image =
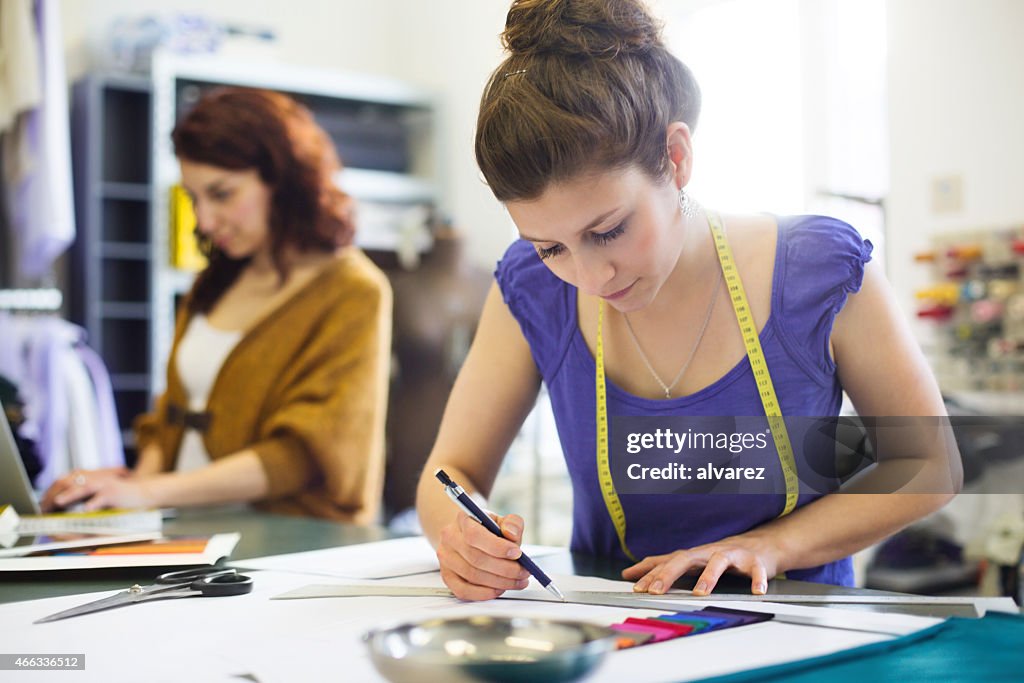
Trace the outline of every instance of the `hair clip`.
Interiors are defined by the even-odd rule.
[[[505,73],[502,79],[519,74],[525,74],[528,70],[524,68],[525,69],[521,69]]]

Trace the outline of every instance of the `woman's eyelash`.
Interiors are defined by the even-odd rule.
[[[565,248],[561,245],[557,244],[549,248],[538,247],[538,254],[542,260],[548,259],[561,253]]]
[[[620,236],[624,233],[626,226],[625,222],[603,233],[592,233],[591,239],[596,243],[601,245],[606,244]],[[537,247],[538,256],[543,260],[559,255],[564,251],[564,245],[556,244],[551,247]]]
[[[620,223],[619,225],[603,233],[593,233],[593,240],[599,244],[605,244],[613,240],[622,235],[625,229],[625,223]]]

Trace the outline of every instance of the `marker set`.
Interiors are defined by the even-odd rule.
[[[621,649],[683,637],[771,620],[775,616],[770,613],[741,610],[717,607],[707,607],[697,611],[684,611],[652,617],[630,617],[622,622],[609,627],[619,633],[617,648]]]

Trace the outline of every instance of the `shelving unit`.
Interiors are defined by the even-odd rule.
[[[429,249],[432,240],[422,224],[439,201],[437,138],[432,132],[435,102],[424,92],[387,79],[317,70],[158,54],[149,77],[98,73],[87,75],[73,87],[72,132],[78,237],[72,251],[71,319],[82,325],[110,370],[121,427],[125,435],[129,462],[133,460],[131,421],[149,407],[151,398],[164,389],[164,365],[170,350],[177,303],[191,285],[194,274],[171,266],[168,193],[180,176],[169,135],[175,123],[207,89],[226,84],[284,91],[307,105],[335,143],[345,168],[336,181],[359,201],[357,244],[369,250]]]
[[[147,78],[93,73],[74,84],[72,102],[72,136],[76,218],[78,233],[71,256],[72,287],[69,292],[70,318],[87,330],[89,342],[105,361],[110,372],[119,421],[129,455],[134,450],[130,426],[134,416],[147,409],[153,385],[149,351],[152,346],[150,272],[152,268],[151,181],[149,153],[151,86]]]

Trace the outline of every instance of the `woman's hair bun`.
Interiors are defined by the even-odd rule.
[[[661,45],[660,26],[640,0],[514,0],[508,13],[502,41],[506,49],[514,55],[525,55],[550,53],[570,56],[595,57],[634,52],[646,52]]]

